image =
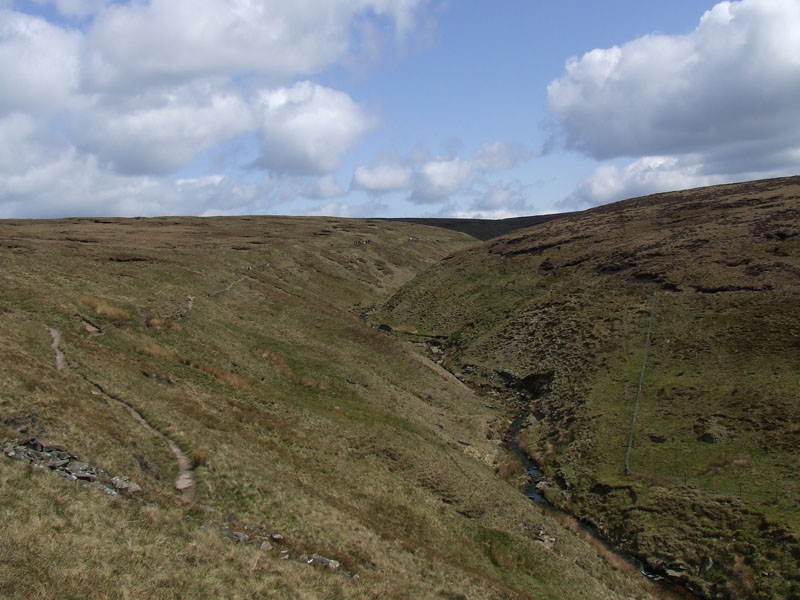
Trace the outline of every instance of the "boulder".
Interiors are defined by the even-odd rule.
[[[307,560],[307,564],[322,566],[334,571],[338,570],[340,568],[340,564],[337,560],[330,559],[315,553],[311,558]]]
[[[555,479],[557,484],[563,489],[570,490],[572,487],[571,481],[567,473],[563,470],[559,469],[555,474]]]
[[[113,477],[110,482],[115,489],[128,495],[134,495],[142,492],[142,488],[135,483],[129,481],[127,477]]]
[[[76,474],[81,472],[85,472],[89,471],[91,467],[88,463],[80,461],[75,460],[71,460],[66,466],[66,470],[71,473]]]

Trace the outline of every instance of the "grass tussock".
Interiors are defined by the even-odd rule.
[[[195,361],[188,359],[181,359],[182,363],[209,374],[233,387],[241,389],[250,389],[251,385],[248,379],[238,374],[225,369],[220,368],[210,364]]]
[[[172,319],[157,318],[156,317],[148,319],[147,323],[148,327],[155,329],[159,331],[165,329],[176,332],[181,330],[181,325],[176,321]]]
[[[137,337],[136,348],[139,352],[153,357],[162,358],[173,358],[173,354],[155,340],[145,335],[141,335]]]
[[[76,301],[84,305],[91,307],[97,315],[107,317],[113,320],[121,320],[130,319],[130,313],[109,303],[104,299],[89,295],[84,294],[77,297]]]
[[[192,449],[192,462],[195,467],[200,466],[204,466],[208,464],[209,455],[207,451],[199,448]]]
[[[277,373],[287,380],[305,386],[303,387],[312,388],[322,391],[328,390],[330,386],[328,382],[316,379],[310,376],[298,376],[290,366],[283,356],[271,349],[263,349],[259,351],[259,356],[267,360]]]
[[[524,468],[522,462],[515,454],[509,453],[505,453],[500,459],[495,467],[495,470],[502,479],[508,482],[514,482],[518,480]]]

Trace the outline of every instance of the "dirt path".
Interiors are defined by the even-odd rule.
[[[47,328],[52,338],[51,348],[55,351],[56,359],[56,366],[57,370],[62,370],[67,368],[68,364],[65,356],[62,350],[60,349],[61,333],[57,328]]]
[[[229,291],[237,284],[246,279],[246,277],[241,277],[241,278],[233,282],[226,287],[219,290],[214,291],[208,293],[208,297],[212,297],[225,292]]]
[[[182,499],[191,502],[195,501],[197,489],[192,462],[173,440],[151,425],[139,412],[126,402],[110,394],[97,383],[85,377],[85,379],[102,394],[128,411],[131,416],[146,430],[153,435],[162,439],[168,446],[170,450],[175,457],[178,464],[179,473],[174,484],[175,488],[181,492]]]
[[[81,375],[84,379],[104,396],[128,411],[135,421],[150,433],[164,440],[175,457],[178,465],[179,473],[175,481],[175,488],[181,492],[182,499],[192,503],[195,499],[197,488],[191,461],[188,456],[184,453],[174,441],[151,425],[142,415],[126,402],[110,394],[101,386],[84,375]],[[61,370],[67,368],[68,364],[64,352],[60,349],[61,333],[57,328],[47,328],[52,338],[52,347],[56,354],[56,369]]]

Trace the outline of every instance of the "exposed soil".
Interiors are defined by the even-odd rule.
[[[196,484],[192,462],[189,458],[178,446],[175,442],[150,424],[140,413],[127,403],[113,396],[107,392],[97,383],[84,376],[82,377],[106,397],[126,409],[137,422],[150,433],[164,440],[175,457],[178,465],[179,473],[175,481],[175,488],[181,492],[182,499],[189,502],[194,502],[196,495]],[[52,347],[56,353],[56,369],[61,370],[67,368],[68,364],[64,352],[60,349],[61,333],[57,328],[47,328],[52,338]]]
[[[156,429],[137,411],[132,407],[123,401],[108,394],[99,384],[86,379],[105,396],[125,408],[138,423],[145,429],[152,434],[164,440],[175,457],[179,468],[179,473],[174,484],[175,488],[181,492],[182,499],[189,502],[195,501],[197,491],[192,462],[189,458],[178,446],[174,441],[161,432]]]
[[[51,346],[55,352],[56,358],[56,367],[58,370],[62,370],[68,367],[65,355],[60,349],[61,333],[57,328],[47,328],[52,338],[52,344]]]

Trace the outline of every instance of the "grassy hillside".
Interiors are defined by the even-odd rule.
[[[712,597],[751,598],[800,598],[800,455],[800,177],[684,191],[625,201],[529,228],[454,255],[418,276],[389,300],[376,318],[431,337],[426,351],[473,388],[504,399],[510,415],[520,414],[527,420],[519,441],[545,470],[539,488],[549,501],[579,516],[608,539],[645,560],[649,566]],[[654,318],[630,460],[630,473],[626,473],[625,461],[655,291]]]
[[[517,491],[517,467],[489,434],[503,414],[446,371],[360,318],[426,267],[476,241],[463,234],[416,225],[387,222],[263,217],[239,218],[80,219],[0,222],[0,547],[0,595],[4,598],[561,598],[647,598],[659,592],[629,567],[575,530],[574,524],[545,515]]]

